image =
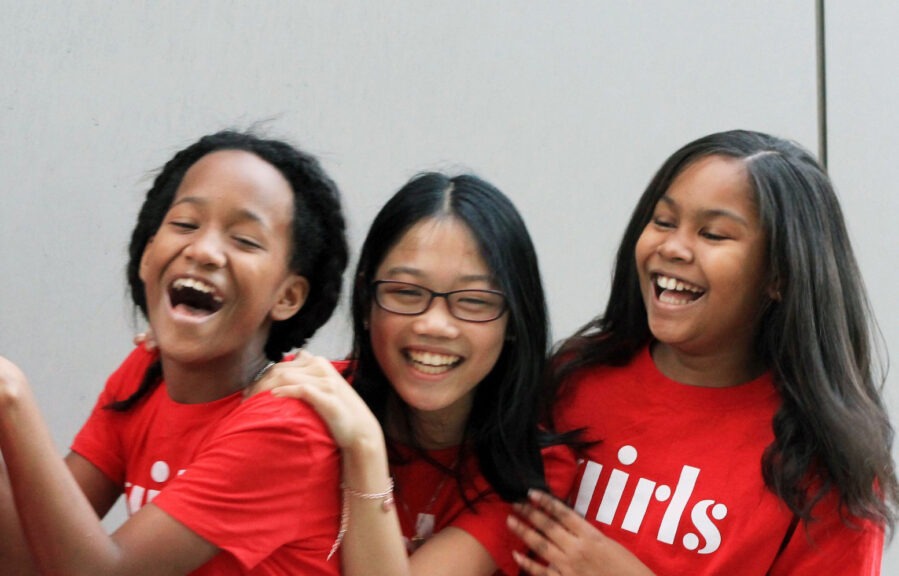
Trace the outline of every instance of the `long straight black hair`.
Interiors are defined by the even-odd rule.
[[[372,283],[378,268],[389,252],[412,226],[427,219],[455,219],[466,226],[474,238],[499,290],[506,295],[508,319],[504,346],[494,367],[475,389],[472,408],[466,426],[463,450],[473,449],[481,472],[500,496],[509,501],[522,500],[531,487],[545,488],[537,422],[538,406],[549,336],[545,299],[535,250],[524,223],[511,201],[497,189],[478,177],[467,175],[451,177],[436,173],[426,173],[412,179],[388,201],[375,218],[362,247],[356,274],[352,302],[354,340],[352,377],[355,387],[385,427],[388,402],[393,401],[403,408],[408,423],[409,411],[393,390],[377,361],[366,325],[373,303]],[[457,476],[460,492],[466,479]]]
[[[743,160],[767,238],[768,282],[780,292],[780,300],[767,303],[755,339],[756,352],[772,375],[783,402],[773,421],[775,439],[763,455],[761,470],[766,484],[800,519],[809,520],[814,506],[829,490],[837,490],[842,507],[855,516],[873,519],[893,527],[898,491],[891,451],[893,432],[880,394],[886,374],[876,360],[878,336],[837,196],[825,171],[808,151],[791,142],[762,133],[738,130],[713,134],[691,142],[673,154],[660,168],[637,203],[617,253],[610,295],[605,311],[556,349],[553,384],[561,387],[576,372],[592,365],[623,365],[652,340],[638,281],[634,246],[651,217],[658,200],[688,165],[703,157],[715,155]]]

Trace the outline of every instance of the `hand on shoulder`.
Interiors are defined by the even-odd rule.
[[[257,382],[247,389],[248,396],[267,391],[276,396],[301,400],[311,405],[326,423],[335,441],[342,450],[367,450],[372,444],[383,445],[383,434],[376,418],[362,399],[342,376],[328,359],[301,350],[294,359],[276,364]]]

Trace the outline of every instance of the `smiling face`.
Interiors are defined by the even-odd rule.
[[[428,310],[417,316],[405,316],[385,311],[372,302],[369,321],[371,343],[379,365],[399,396],[411,409],[418,420],[438,421],[443,429],[460,430],[467,418],[475,388],[492,369],[502,350],[508,315],[489,322],[477,323],[460,320],[450,315],[445,298],[435,298]],[[456,218],[426,219],[411,227],[388,253],[377,269],[375,279],[409,282],[440,292],[467,289],[497,289],[470,230]]]
[[[307,291],[306,280],[288,269],[293,211],[293,195],[291,187],[278,170],[254,154],[236,150],[223,150],[210,153],[198,160],[186,173],[159,229],[144,250],[139,274],[145,288],[148,318],[163,357],[188,364],[214,361],[239,366],[260,359],[272,321],[287,319],[301,307]]]
[[[684,169],[657,203],[652,217],[639,238],[635,250],[636,262],[650,329],[662,354],[673,352],[682,356],[728,358],[729,365],[743,366],[747,374],[751,373],[753,362],[753,340],[763,304],[768,297],[766,247],[766,236],[762,228],[745,167],[740,160],[717,156],[708,156],[697,160]]]

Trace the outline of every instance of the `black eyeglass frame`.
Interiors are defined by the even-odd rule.
[[[508,310],[508,303],[505,294],[499,290],[479,289],[464,289],[441,292],[435,291],[420,285],[408,282],[389,280],[374,280],[370,285],[373,300],[378,307],[387,312],[404,316],[418,316],[428,311],[436,298],[442,297],[446,302],[449,313],[455,318],[464,322],[483,323],[495,321],[504,315]],[[478,320],[461,317],[456,313],[450,296],[460,293],[473,293],[471,292],[489,294],[500,297],[502,301],[499,312],[493,318]],[[387,284],[408,286],[429,293],[429,298],[423,309],[418,312],[400,312],[387,307],[380,301],[378,286]]]

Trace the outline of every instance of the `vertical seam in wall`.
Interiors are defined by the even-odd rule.
[[[817,112],[819,160],[826,169],[828,164],[827,96],[826,75],[825,0],[816,0],[816,49],[817,79]]]

